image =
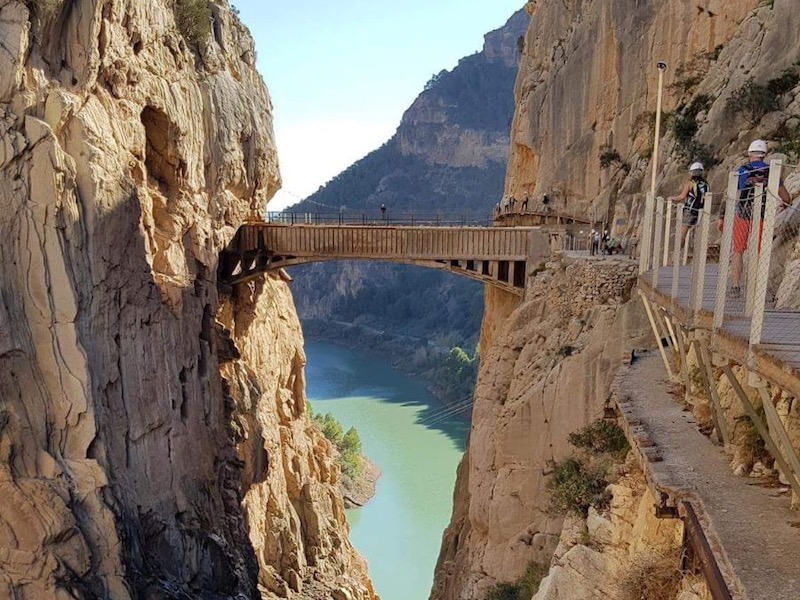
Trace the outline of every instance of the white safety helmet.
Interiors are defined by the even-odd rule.
[[[750,145],[748,149],[748,154],[759,154],[763,156],[767,154],[767,143],[763,140],[754,140]]]
[[[694,175],[696,171],[700,172],[696,174],[702,174],[704,171],[704,167],[702,163],[698,162],[694,162],[689,168],[689,172]]]

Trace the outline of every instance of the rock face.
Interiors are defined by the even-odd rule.
[[[768,138],[773,154],[797,163],[791,144],[800,111],[798,13],[790,0],[706,0],[689,4],[675,0],[629,3],[594,0],[535,0],[525,6],[531,17],[515,89],[516,105],[505,193],[520,198],[526,190],[535,201],[548,193],[556,210],[581,214],[610,223],[612,236],[626,238],[637,229],[644,192],[649,185],[658,60],[667,61],[663,106],[665,114],[657,192],[664,195],[677,194],[689,163],[700,158],[713,166],[708,177],[719,202],[729,171],[744,162],[743,154],[752,138]],[[551,265],[537,275],[529,295],[520,306],[500,292],[488,290],[481,334],[481,361],[469,448],[460,467],[451,524],[445,534],[431,599],[478,599],[496,581],[515,581],[530,560],[551,555],[562,525],[544,514],[547,499],[543,485],[549,462],[568,454],[567,435],[600,415],[614,367],[639,336],[645,347],[651,342],[637,309],[626,303],[628,289],[612,274],[597,267]],[[773,274],[771,290],[781,306],[794,306],[798,296],[798,254],[796,241],[779,236],[783,272]],[[781,88],[772,107],[752,113],[734,108],[750,85]],[[786,186],[795,197],[800,189],[796,166],[786,172]],[[795,408],[790,404],[781,408],[789,420]],[[796,216],[796,210],[781,217],[791,222]]]
[[[294,589],[314,598],[322,583],[354,598],[373,598],[363,565],[350,546],[329,445],[304,419],[302,339],[285,284],[272,280],[237,288],[231,297],[217,294],[216,258],[249,213],[261,210],[279,185],[268,92],[255,70],[253,40],[224,2],[210,4],[210,14],[186,22],[179,2],[86,0],[28,2],[0,0],[0,320],[0,596],[27,598],[230,598],[285,597]]]
[[[469,447],[459,468],[453,517],[444,537],[431,598],[453,599],[482,598],[492,583],[516,580],[531,560],[546,562],[556,546],[562,520],[547,513],[546,475],[552,462],[564,459],[570,452],[566,436],[601,416],[615,370],[625,352],[647,343],[645,324],[639,304],[629,298],[635,278],[635,265],[627,260],[577,261],[556,259],[535,276],[523,303],[516,309],[506,293],[488,291],[481,343],[483,351],[475,396]]]
[[[628,235],[635,224],[642,194],[649,188],[653,124],[658,80],[656,62],[663,59],[670,66],[665,75],[663,109],[668,114],[663,126],[657,194],[677,195],[689,163],[699,159],[716,165],[708,174],[713,192],[724,192],[729,170],[742,163],[749,141],[758,137],[773,140],[772,149],[780,149],[781,131],[800,113],[797,84],[778,98],[778,108],[752,120],[730,108],[729,100],[740,96],[749,79],[762,86],[800,59],[800,41],[796,35],[800,20],[792,0],[777,0],[767,3],[756,0],[704,0],[692,4],[671,0],[631,4],[590,0],[566,3],[554,0],[540,0],[526,4],[531,18],[516,86],[517,110],[512,127],[512,145],[505,191],[519,195],[528,188],[534,198],[548,192],[557,208],[580,212],[614,224],[614,234]],[[604,167],[599,158],[604,151],[616,151],[619,157]],[[694,100],[702,110],[689,110]]]

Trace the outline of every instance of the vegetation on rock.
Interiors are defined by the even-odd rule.
[[[607,453],[619,458],[625,457],[630,447],[624,432],[616,423],[603,419],[599,419],[582,429],[572,433],[568,437],[570,444],[579,449],[583,449],[594,455]]]
[[[198,48],[207,40],[211,30],[211,11],[209,0],[177,0],[174,8],[175,14],[176,24],[181,34],[191,48]]]
[[[683,574],[680,568],[680,548],[671,548],[666,550],[654,551],[643,554],[638,554],[634,557],[630,567],[620,580],[620,600],[674,600],[678,595]]]
[[[755,125],[766,115],[781,108],[782,97],[797,86],[800,81],[800,74],[797,67],[793,66],[783,71],[780,76],[769,80],[766,84],[757,84],[752,77],[738,90],[729,97],[726,104],[727,109],[734,114],[741,114],[750,125]]]
[[[556,464],[547,486],[550,496],[550,510],[556,514],[566,514],[571,513],[586,518],[590,506],[600,511],[608,508],[611,497],[606,488],[610,482],[608,476],[610,463],[623,459],[630,448],[622,429],[615,423],[600,419],[569,435],[568,441],[582,453],[578,456],[571,457]]]
[[[527,565],[525,573],[514,583],[499,583],[490,588],[484,600],[529,600],[538,591],[541,581],[546,575],[548,570],[547,566],[531,560]]]
[[[345,475],[353,479],[361,475],[363,468],[361,453],[362,449],[360,437],[357,430],[353,427],[345,432],[340,422],[330,413],[313,415],[313,419],[327,439],[334,445],[338,452],[337,462]]]
[[[550,496],[550,510],[556,514],[564,514],[573,513],[584,518],[588,515],[588,508],[593,507],[600,511],[608,507],[610,500],[610,494],[605,490],[609,482],[606,479],[606,470],[601,465],[593,464],[586,460],[572,457],[556,464],[550,480],[547,485]]]

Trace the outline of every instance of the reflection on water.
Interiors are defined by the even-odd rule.
[[[354,425],[359,430],[365,454],[382,470],[375,497],[365,507],[348,511],[352,543],[368,561],[370,576],[382,600],[423,600],[428,598],[443,531],[449,521],[456,470],[464,448],[469,423],[453,417],[428,426],[425,422],[444,408],[426,389],[425,382],[415,380],[394,370],[384,361],[332,345],[307,342],[306,351],[308,359],[306,371],[308,396],[315,412],[330,412],[340,420],[345,430]]]

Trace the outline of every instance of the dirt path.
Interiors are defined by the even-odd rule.
[[[667,489],[673,498],[692,501],[734,597],[755,600],[800,600],[800,521],[800,513],[790,511],[788,494],[780,489],[759,486],[757,479],[736,477],[732,474],[724,452],[698,431],[695,420],[668,392],[669,386],[663,365],[656,352],[637,359],[633,365],[621,372],[618,381],[620,398],[631,398],[625,405],[628,416],[640,420],[663,457],[663,461],[644,465],[657,485]]]

